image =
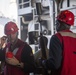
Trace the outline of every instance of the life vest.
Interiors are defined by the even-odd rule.
[[[4,74],[5,75],[28,75],[30,74],[23,72],[25,71],[21,70],[23,69],[16,66],[13,66],[6,64],[5,63]],[[15,48],[13,51],[14,56],[20,61],[21,61],[21,56],[22,50],[24,46],[24,44],[21,42],[21,44],[23,44],[23,45],[18,48]],[[6,48],[6,53],[9,51],[10,45],[9,43]]]
[[[60,74],[59,72],[58,75],[76,75],[76,33],[73,33],[69,31],[67,32],[63,31],[56,34],[56,35],[60,40],[62,44],[63,48],[62,53],[62,63],[61,66],[62,64],[60,71],[59,70]],[[57,75],[57,74],[56,74],[56,75]]]

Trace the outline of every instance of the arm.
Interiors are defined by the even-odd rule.
[[[0,61],[4,61],[5,59],[5,52],[6,40],[5,36],[4,36],[0,38]]]
[[[30,46],[26,44],[24,48],[23,47],[22,57],[21,55],[21,60],[24,64],[24,68],[23,68],[25,72],[32,71],[33,71],[35,67],[35,63],[34,58],[31,47]]]
[[[49,59],[44,61],[46,68],[51,69],[56,69],[60,68],[61,64],[62,56],[62,45],[60,41],[57,36],[55,36],[55,35],[51,37],[49,51]]]
[[[5,59],[5,54],[4,50],[0,49],[0,61],[4,61]]]

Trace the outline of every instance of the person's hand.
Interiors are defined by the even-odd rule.
[[[6,36],[4,36],[0,38],[0,49],[5,47],[6,45]]]
[[[2,48],[1,37],[0,39],[0,50]]]
[[[46,68],[45,61],[47,60],[40,58],[39,57],[39,62],[40,66],[43,66],[41,67]]]
[[[8,64],[16,66],[16,65],[20,63],[19,62],[13,55],[13,58],[6,58],[6,63],[8,63]]]
[[[39,62],[40,66],[44,66],[43,65],[42,63],[44,59],[40,58],[39,57]]]

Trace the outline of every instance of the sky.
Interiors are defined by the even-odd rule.
[[[16,5],[16,0],[0,0],[0,37],[4,35],[4,25],[8,21],[7,18],[14,19],[17,22],[17,5]],[[3,19],[1,19],[1,15],[2,17],[5,17],[4,21]],[[5,20],[6,19],[6,20]]]
[[[6,17],[10,17],[9,18],[17,20],[17,9],[16,0],[0,0],[0,15],[2,15]]]

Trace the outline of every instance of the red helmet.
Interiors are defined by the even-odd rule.
[[[7,36],[8,35],[13,34],[18,31],[18,27],[17,26],[14,22],[9,22],[5,25],[4,32]]]
[[[74,15],[71,11],[65,10],[66,11],[61,11],[61,12],[57,17],[57,19],[65,23],[70,25],[74,25]]]

